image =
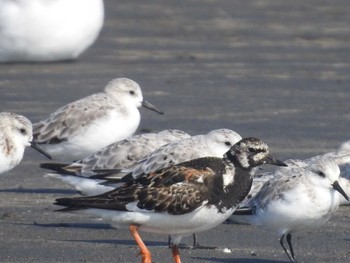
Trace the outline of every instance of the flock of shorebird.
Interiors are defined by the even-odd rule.
[[[54,204],[65,207],[59,210],[97,215],[117,228],[128,227],[142,254],[142,263],[152,262],[151,254],[139,235],[139,230],[149,232],[169,235],[174,262],[181,262],[178,247],[182,237],[211,229],[226,221],[256,225],[277,232],[281,245],[292,263],[296,261],[291,235],[298,231],[307,231],[324,225],[341,204],[347,204],[350,191],[349,171],[350,155],[349,142],[345,142],[337,151],[304,160],[297,159],[282,161],[275,159],[270,155],[268,145],[262,140],[250,137],[244,138],[230,129],[216,129],[202,135],[191,136],[181,130],[166,130],[156,133],[133,135],[140,122],[139,107],[143,106],[163,115],[158,108],[143,99],[142,91],[138,84],[130,79],[118,78],[109,82],[103,92],[94,94],[61,107],[51,114],[46,119],[32,125],[26,117],[12,113],[0,112],[0,172],[4,173],[16,166],[22,159],[25,147],[32,146],[48,157],[62,162],[42,163],[40,167],[51,170],[47,175],[59,179],[75,188],[83,197],[57,198]],[[274,172],[257,173],[259,166],[265,164],[278,166]]]
[[[243,138],[234,131],[227,129],[216,129],[202,135],[191,136],[180,130],[165,130],[158,133],[134,134],[140,123],[139,107],[143,106],[158,113],[163,114],[158,108],[143,99],[142,91],[138,84],[130,79],[118,78],[109,82],[103,92],[94,94],[59,108],[46,119],[33,125],[26,117],[14,113],[0,112],[0,173],[5,173],[19,164],[23,157],[25,147],[31,146],[46,156],[62,162],[41,163],[42,168],[52,170],[46,175],[59,179],[73,187],[83,196],[70,198],[57,198],[55,204],[62,206],[61,211],[75,211],[99,216],[116,227],[128,227],[142,254],[142,263],[152,263],[151,254],[139,235],[139,230],[169,235],[174,262],[181,262],[178,248],[182,235],[190,235],[216,227],[224,221],[256,225],[277,232],[281,245],[291,262],[296,262],[291,235],[299,231],[307,231],[324,225],[335,212],[340,204],[348,204],[350,191],[350,142],[344,142],[337,151],[303,160],[294,159],[282,161],[273,159],[265,142],[256,138]],[[24,61],[54,61],[75,59],[95,41],[102,27],[104,17],[103,0],[64,0],[56,1],[34,0],[0,0],[0,63]],[[272,172],[260,173],[258,167],[264,164],[279,166]],[[200,247],[195,237],[193,247]]]

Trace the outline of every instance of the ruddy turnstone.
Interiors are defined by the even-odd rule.
[[[211,229],[225,221],[233,212],[249,191],[252,181],[252,169],[258,165],[269,164],[284,166],[283,162],[274,159],[270,156],[267,144],[260,139],[252,138],[244,138],[234,145],[224,154],[223,158],[211,157],[200,158],[168,167],[149,174],[144,174],[116,189],[98,196],[71,198],[62,198],[56,199],[56,205],[67,206],[60,211],[73,211],[78,210],[84,213],[98,215],[116,227],[128,227],[140,249],[143,263],[151,263],[151,254],[139,235],[139,230],[155,233],[172,235],[173,244],[172,253],[175,262],[181,262],[177,246],[182,236]]]

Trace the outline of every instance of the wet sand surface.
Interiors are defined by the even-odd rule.
[[[141,109],[142,121],[139,130],[157,131],[169,128],[181,129],[193,135],[207,132],[216,128],[231,128],[244,137],[251,136],[261,138],[269,144],[272,153],[280,159],[308,157],[336,149],[342,141],[349,140],[350,100],[349,82],[350,62],[350,6],[348,1],[270,1],[266,0],[254,1],[119,1],[105,0],[106,15],[104,27],[97,42],[75,62],[35,64],[0,64],[0,110],[24,114],[34,122],[46,117],[50,112],[67,103],[95,92],[101,91],[108,81],[117,77],[129,77],[139,83],[146,99],[167,113],[163,116]],[[75,196],[76,192],[53,178],[46,178],[38,164],[47,160],[29,148],[21,165],[1,177],[0,192],[0,262],[139,262],[138,249],[127,230],[117,230],[91,216],[54,212],[57,207],[52,204],[56,197]],[[217,262],[268,263],[288,261],[278,241],[277,235],[251,226],[223,224],[216,228],[198,235],[201,244],[230,248],[233,252],[225,253],[221,250],[180,250],[183,262]],[[294,237],[294,247],[299,262],[350,262],[350,207],[341,207],[326,225],[313,233],[297,233]],[[141,233],[153,256],[153,262],[172,262],[171,252],[167,247],[167,236]],[[192,243],[190,236],[182,241]]]

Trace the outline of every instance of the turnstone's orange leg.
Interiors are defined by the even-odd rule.
[[[152,263],[151,253],[150,252],[142,240],[138,232],[138,229],[139,227],[135,225],[130,225],[129,228],[131,234],[135,240],[140,250],[140,254],[142,255],[142,263]]]
[[[181,263],[181,261],[178,248],[177,245],[173,245],[172,248],[172,252],[175,263]]]

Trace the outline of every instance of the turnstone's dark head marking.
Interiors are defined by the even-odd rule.
[[[288,166],[281,161],[272,158],[269,154],[269,149],[267,144],[263,141],[252,137],[248,137],[243,139],[234,145],[225,155],[226,158],[242,167],[246,169],[250,169],[263,164],[270,164],[280,166]]]

